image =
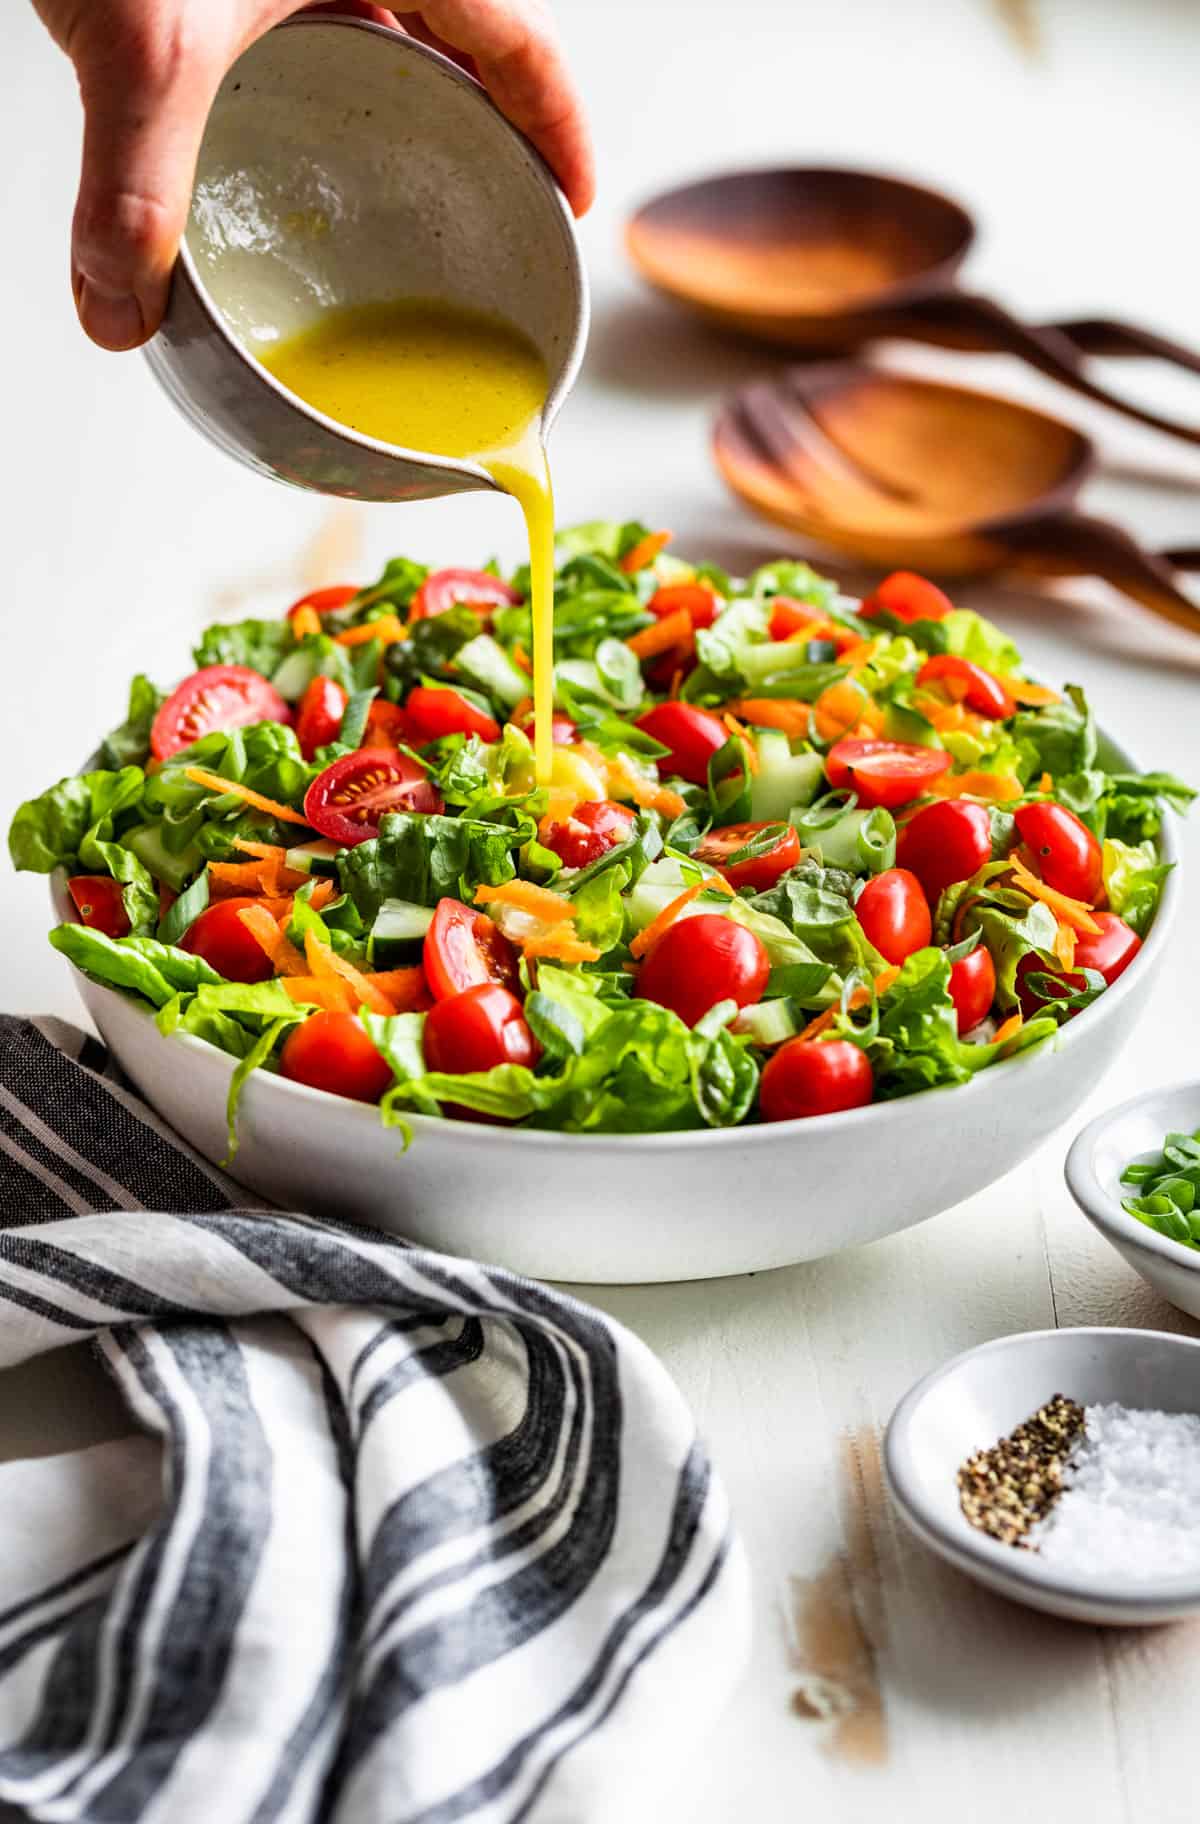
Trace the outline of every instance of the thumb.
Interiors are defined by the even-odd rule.
[[[111,34],[109,42],[72,45],[85,113],[82,173],[72,232],[72,284],[81,324],[92,340],[110,351],[134,348],[154,334],[164,313],[176,250],[186,222],[200,140],[224,65],[211,46],[194,43],[170,6],[141,8],[136,30]]]

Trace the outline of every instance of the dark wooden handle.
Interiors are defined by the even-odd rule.
[[[993,349],[1013,353],[1061,384],[1136,421],[1194,444],[1200,444],[1200,427],[1182,423],[1132,401],[1093,380],[1087,373],[1085,351],[1066,330],[1053,325],[1041,326],[1023,323],[994,300],[953,289],[925,298],[908,301],[896,317],[901,333],[951,346]]]
[[[1066,337],[1084,354],[1133,358],[1138,357],[1157,359],[1200,375],[1200,353],[1139,326],[1110,319],[1090,318],[1056,322],[1041,327]]]
[[[1069,511],[988,528],[987,536],[1003,547],[1010,559],[1006,567],[1042,575],[1086,575],[1099,576],[1161,617],[1200,634],[1200,609],[1178,586],[1167,556],[1180,560],[1178,568],[1200,568],[1200,550],[1189,549],[1161,556],[1147,551],[1131,535],[1113,523]]]

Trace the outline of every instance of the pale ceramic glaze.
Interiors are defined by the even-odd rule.
[[[1200,1611],[1200,1576],[1133,1582],[1043,1565],[1035,1552],[1002,1544],[970,1526],[960,1511],[956,1478],[958,1468],[973,1452],[996,1443],[1058,1392],[1082,1404],[1109,1403],[1174,1412],[1200,1412],[1200,1340],[1132,1329],[1081,1328],[1026,1333],[1003,1338],[967,1351],[921,1380],[898,1405],[885,1435],[884,1462],[889,1490],[902,1518],[920,1540],[961,1571],[1001,1594],[1063,1618],[1109,1625],[1145,1625]]]
[[[399,296],[436,298],[500,315],[524,331],[543,355],[551,381],[542,426],[547,430],[578,371],[588,330],[588,291],[571,212],[549,169],[470,76],[412,38],[362,21],[301,14],[261,38],[235,64],[218,91],[201,146],[190,220],[175,272],[166,320],[145,353],[153,372],[179,410],[219,447],[261,473],[317,492],[372,501],[402,501],[497,486],[478,463],[407,451],[355,433],[295,398],[254,357],[328,308]]]
[[[1200,1252],[1192,1251],[1143,1224],[1122,1208],[1122,1197],[1139,1195],[1139,1186],[1121,1186],[1120,1175],[1128,1164],[1160,1153],[1165,1133],[1200,1129],[1200,1083],[1195,1081],[1143,1092],[1093,1120],[1074,1141],[1064,1167],[1071,1194],[1087,1217],[1129,1264],[1163,1297],[1190,1316],[1200,1318]]]
[[[480,1257],[538,1277],[602,1283],[697,1279],[769,1268],[825,1255],[897,1232],[944,1210],[1002,1176],[1035,1150],[1089,1095],[1140,1019],[1165,952],[1179,891],[1176,871],[1168,876],[1154,926],[1134,963],[1097,1002],[1040,1051],[989,1068],[965,1085],[819,1118],[714,1131],[638,1136],[555,1134],[413,1116],[411,1146],[381,1124],[376,1110],[260,1072],[250,1078],[241,1100],[235,1174],[249,1189],[281,1204],[380,1228],[439,1249]],[[220,1163],[226,1155],[225,1103],[234,1060],[188,1035],[161,1036],[148,1009],[76,974],[85,1005],[122,1067],[150,1102],[207,1158]],[[71,915],[60,880],[54,892],[59,919]],[[1164,825],[1163,858],[1177,859],[1173,833]],[[1130,768],[1128,757],[1107,743],[1105,759]]]

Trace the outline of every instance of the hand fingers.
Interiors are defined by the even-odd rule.
[[[473,61],[478,74],[495,102],[518,129],[526,134],[554,170],[576,214],[582,215],[593,201],[595,185],[593,152],[583,105],[549,15],[537,0],[426,0],[417,13],[399,13],[402,25],[424,24],[419,36],[433,38]]]

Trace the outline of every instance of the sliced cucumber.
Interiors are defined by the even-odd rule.
[[[884,735],[886,739],[912,745],[939,747],[941,743],[933,724],[920,712],[893,700],[887,704],[884,716]]]
[[[311,654],[300,647],[283,658],[273,674],[270,681],[274,689],[289,703],[298,702],[305,692],[315,673]]]
[[[647,867],[629,892],[627,906],[633,930],[641,930],[651,923],[668,903],[708,871],[700,865],[674,856],[664,855]]]
[[[531,679],[517,667],[491,635],[483,633],[468,641],[455,655],[455,662],[462,673],[510,710],[531,693]]]
[[[803,1012],[798,1012],[793,1001],[785,996],[742,1008],[733,1024],[734,1031],[749,1038],[754,1045],[773,1046],[782,1043],[798,1034],[810,1016]]]
[[[858,845],[859,831],[871,812],[858,806],[846,810],[835,822],[807,829],[803,810],[792,815],[790,820],[797,829],[801,841],[806,849],[818,850],[824,864],[858,873],[863,872],[863,857]]]
[[[760,768],[751,781],[751,818],[757,822],[787,821],[793,809],[809,805],[820,789],[823,779],[823,763],[820,755],[812,751],[793,754],[788,736],[779,730],[759,729],[754,731]]]
[[[285,857],[285,866],[297,871],[334,876],[338,870],[336,864],[339,848],[337,844],[327,839],[319,838],[307,843],[301,844],[287,850]]]
[[[369,941],[369,953],[373,961],[385,967],[403,964],[418,954],[434,914],[434,909],[398,899],[387,899],[380,907],[371,930]]]
[[[122,841],[138,858],[156,881],[179,893],[204,865],[205,858],[198,845],[191,843],[177,853],[167,849],[162,839],[161,822],[135,826],[123,835]]]

